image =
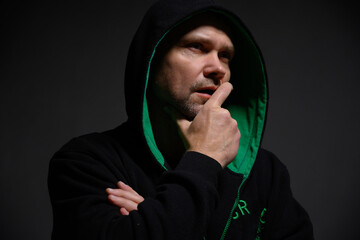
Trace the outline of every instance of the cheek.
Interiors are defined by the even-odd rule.
[[[195,63],[182,59],[178,57],[179,58],[173,58],[173,60],[164,63],[164,71],[167,83],[169,89],[173,89],[174,90],[179,91],[183,88],[186,88],[197,78],[196,71],[194,68],[194,64],[196,65]]]
[[[182,92],[185,88],[184,81],[185,75],[180,73],[184,72],[179,67],[179,66],[170,62],[163,62],[163,63],[160,69],[156,75],[153,90],[155,90],[156,95],[160,97],[165,100],[166,99],[173,98],[178,99],[176,98],[181,98]]]
[[[201,71],[202,62],[198,59],[192,59],[185,56],[175,49],[174,51],[168,53],[164,58],[156,77],[155,83],[156,83],[158,90],[162,91],[162,95],[169,95],[173,98],[185,98],[189,95],[191,86],[202,76],[202,69]]]
[[[178,75],[178,77],[182,77],[185,78],[189,77],[193,77],[201,72],[201,66],[203,65],[202,60],[201,58],[196,58],[192,56],[190,56],[183,50],[175,50],[169,54],[165,60],[165,62],[167,66],[173,73]]]

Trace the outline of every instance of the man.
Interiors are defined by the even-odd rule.
[[[238,18],[231,12],[207,0],[190,1],[164,0],[157,3],[147,12],[130,46],[125,77],[126,106],[129,120],[117,128],[103,133],[95,133],[73,139],[54,155],[49,168],[49,189],[53,207],[54,219],[53,239],[312,239],[312,227],[307,214],[292,197],[287,170],[272,153],[260,149],[267,108],[267,86],[262,58],[256,45]]]

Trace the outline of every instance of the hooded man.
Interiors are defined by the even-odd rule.
[[[53,239],[313,239],[312,227],[308,215],[292,196],[286,167],[271,153],[260,148],[266,116],[268,96],[265,70],[260,52],[249,33],[237,16],[212,1],[204,0],[189,1],[163,0],[154,4],[146,14],[131,44],[126,67],[125,82],[127,121],[117,128],[101,133],[94,133],[73,139],[56,153],[50,163],[48,184],[54,215]]]

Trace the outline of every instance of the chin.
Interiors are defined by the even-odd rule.
[[[182,113],[187,119],[191,121],[195,118],[202,108],[204,106],[201,104],[197,105],[190,105],[190,106],[188,105],[182,108]]]

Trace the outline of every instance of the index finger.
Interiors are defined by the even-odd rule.
[[[225,101],[230,94],[233,88],[232,84],[228,82],[224,82],[226,83],[221,84],[209,99],[205,104],[208,105],[216,106],[221,107],[221,106]]]

